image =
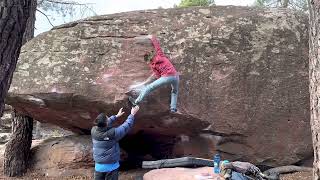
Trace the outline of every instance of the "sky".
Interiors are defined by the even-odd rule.
[[[77,0],[77,2],[82,3],[90,3],[90,6],[97,15],[111,14],[116,13],[129,11],[149,9],[156,9],[160,7],[165,8],[172,8],[175,4],[179,4],[181,0]],[[37,11],[36,17],[36,21],[35,28],[36,26],[35,34],[37,35],[43,32],[50,30],[52,27],[44,15]],[[55,26],[63,24],[72,21],[84,18],[84,16],[78,15],[74,17],[64,17],[60,16],[54,12],[47,12],[48,17],[51,19],[51,23]],[[215,0],[216,5],[228,5],[245,6],[249,6],[253,4],[255,0]],[[95,15],[91,11],[87,11],[86,15]]]

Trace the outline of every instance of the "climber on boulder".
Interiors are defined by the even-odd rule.
[[[171,97],[170,112],[177,113],[177,101],[179,85],[179,77],[178,73],[168,58],[161,49],[159,41],[156,37],[152,35],[148,35],[147,37],[151,42],[153,46],[152,50],[148,50],[144,55],[144,61],[149,65],[153,72],[149,78],[143,82],[130,88],[134,89],[138,89],[144,87],[137,98],[137,99],[132,98],[134,97],[129,96],[129,100],[132,105],[135,106],[141,103],[142,100],[151,92],[160,87],[164,85],[169,85],[170,83],[172,89],[171,93]]]
[[[91,132],[92,139],[93,145],[93,156],[95,163],[95,167],[94,180],[118,180],[118,172],[120,157],[120,151],[119,142],[129,131],[132,127],[134,123],[134,115],[139,111],[139,106],[136,106],[131,109],[131,113],[123,124],[118,127],[114,128],[112,127],[112,123],[119,117],[123,115],[122,107],[117,114],[112,116],[109,118],[103,113],[99,114],[96,119],[96,125],[92,127]]]

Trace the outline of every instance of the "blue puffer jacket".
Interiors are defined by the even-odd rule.
[[[132,127],[134,123],[134,117],[133,115],[129,115],[127,119],[123,124],[116,128],[103,128],[95,126],[91,129],[91,132],[93,144],[93,156],[94,160],[96,163],[105,164],[112,164],[120,161],[120,153],[119,140],[123,138],[129,131]],[[113,125],[111,124],[116,120],[116,116],[112,116],[108,119],[107,123],[109,127]]]

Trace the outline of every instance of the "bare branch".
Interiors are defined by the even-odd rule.
[[[54,27],[54,26],[47,15],[43,12],[41,10],[37,9],[37,11],[44,15],[47,19],[51,26]]]
[[[304,8],[306,7],[303,7],[303,4],[302,6],[298,4],[293,1],[291,3],[293,8],[296,9],[306,10]]]
[[[282,4],[281,7],[286,8],[288,7],[289,1],[290,0],[284,0],[280,3]]]
[[[87,9],[93,13],[95,15],[96,15],[98,14],[94,11],[96,10],[94,10],[89,6],[85,5],[86,9]]]
[[[280,1],[272,1],[274,2],[269,2],[271,3],[265,5],[268,7],[273,7],[273,5],[277,6],[279,2]]]
[[[95,15],[97,15],[97,13],[89,6],[92,5],[96,3],[79,3],[75,1],[70,0],[66,1],[68,0],[42,0],[41,3],[44,2],[55,4],[61,5],[64,6],[77,6],[84,7]]]
[[[84,3],[84,4],[72,1],[68,1],[54,0],[43,0],[51,3],[61,4],[68,5],[77,5],[84,6],[89,5],[94,3]]]
[[[38,0],[37,5],[42,5],[42,3],[46,0]]]

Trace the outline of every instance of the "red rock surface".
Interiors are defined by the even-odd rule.
[[[95,116],[101,111],[105,111],[108,115],[115,114],[120,107],[127,106],[127,92],[130,86],[145,79],[150,73],[148,66],[144,63],[141,56],[145,49],[136,45],[134,37],[152,33],[158,36],[166,52],[181,75],[179,102],[179,109],[184,115],[174,117],[167,114],[170,89],[165,87],[153,93],[142,103],[132,135],[121,143],[128,153],[140,158],[149,157],[156,159],[189,155],[198,157],[211,158],[218,150],[225,159],[249,161],[253,163],[271,166],[285,165],[303,161],[313,155],[309,119],[308,68],[308,49],[307,16],[284,9],[256,9],[248,7],[222,7],[215,7],[142,11],[100,16],[64,25],[36,37],[23,47],[11,87],[7,102],[17,110],[40,121],[54,124],[77,133],[88,134]]]
[[[160,180],[158,179],[165,180],[198,180],[205,177],[208,177],[208,180],[221,180],[225,179],[216,174],[213,173],[213,168],[209,167],[204,167],[202,168],[197,168],[193,169],[189,168],[167,168],[152,170],[146,173],[143,177],[144,180]]]

